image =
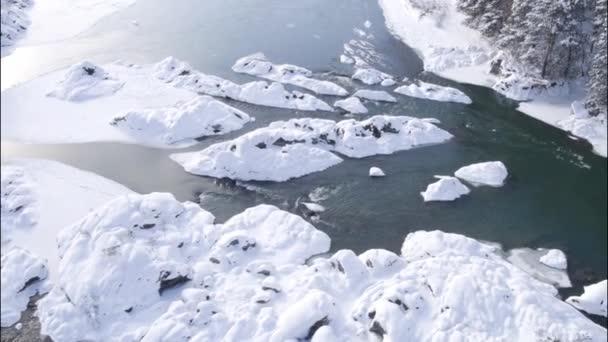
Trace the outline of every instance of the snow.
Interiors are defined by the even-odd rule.
[[[0,224],[2,244],[8,242],[13,231],[20,229],[26,229],[35,226],[37,220],[35,206],[36,206],[32,181],[26,174],[24,168],[14,165],[1,165],[1,188]]]
[[[583,295],[569,297],[566,301],[573,306],[590,314],[599,315],[606,317],[608,317],[607,305],[608,301],[608,280],[604,280],[597,283],[584,287]]]
[[[340,62],[344,64],[354,64],[355,62],[355,60],[354,59],[343,54],[341,55],[340,56]]]
[[[357,97],[350,97],[345,99],[336,101],[334,104],[335,107],[341,108],[350,113],[357,114],[367,114],[368,112],[367,108],[365,107]]]
[[[14,45],[24,34],[31,22],[29,18],[29,10],[33,3],[33,0],[2,0],[1,4],[0,19],[0,30],[2,34],[0,38],[0,47],[2,47],[2,58],[5,54],[4,47]]]
[[[567,259],[565,254],[561,250],[555,249],[551,249],[544,255],[539,259],[540,262],[546,265],[557,269],[561,269],[565,270],[567,267]]]
[[[608,157],[607,146],[607,136],[608,134],[607,119],[605,114],[601,114],[597,116],[590,116],[583,104],[577,101],[573,101],[571,108],[572,114],[566,119],[558,122],[557,125],[561,128],[569,132],[578,137],[585,139],[591,143],[593,147],[593,151],[597,154],[604,157]]]
[[[388,83],[381,84],[384,86],[392,85],[390,83],[393,78],[392,76],[375,69],[371,68],[357,68],[355,72],[352,76],[352,79],[358,80],[368,85],[372,85],[376,84],[381,83],[388,80]]]
[[[312,91],[318,94],[340,96],[345,96],[349,93],[345,89],[332,82],[312,79],[312,71],[301,67],[289,64],[285,64],[277,65],[270,62],[263,53],[255,53],[239,59],[232,67],[232,70],[238,73],[242,73],[263,78],[282,83],[292,84]]]
[[[547,253],[546,249],[515,248],[507,253],[507,260],[508,260],[520,269],[536,279],[550,285],[561,288],[570,288],[572,285],[566,269],[562,269],[551,267],[541,262],[540,259]]]
[[[454,102],[468,104],[472,103],[471,99],[458,89],[436,85],[417,80],[415,81],[410,81],[406,78],[403,82],[411,82],[410,84],[404,85],[394,89],[394,92],[404,95],[412,97],[445,102]]]
[[[452,137],[449,133],[439,128],[426,120],[404,116],[388,116],[378,115],[366,120],[360,121],[350,119],[337,122],[330,120],[305,118],[273,122],[269,126],[252,131],[233,140],[212,145],[201,151],[172,154],[171,158],[184,167],[187,172],[219,178],[227,177],[232,179],[282,181],[303,176],[310,173],[322,171],[341,162],[342,159],[330,152],[337,152],[347,157],[360,158],[378,154],[388,154],[417,147],[445,142]]]
[[[365,89],[359,89],[351,96],[359,98],[373,101],[390,102],[398,102],[395,98],[385,91],[377,91]]]
[[[309,210],[316,213],[324,212],[325,211],[325,207],[316,203],[306,202],[302,202],[302,206],[303,205]]]
[[[474,186],[480,186],[485,185],[495,187],[499,187],[503,186],[505,180],[508,175],[508,171],[503,163],[498,161],[477,163],[462,167],[454,173],[455,176],[466,181]]]
[[[364,22],[364,26],[369,29],[370,27],[371,29],[372,23],[368,20],[367,20]]]
[[[327,111],[332,111],[331,107],[323,101],[311,95],[296,91],[288,92],[283,85],[277,82],[269,83],[262,81],[251,82],[240,85],[216,76],[205,74],[194,69],[188,64],[169,56],[155,66],[155,76],[161,80],[175,87],[187,89],[196,93],[226,98],[258,105],[312,111],[320,110]]]
[[[372,177],[384,177],[385,175],[384,171],[378,167],[371,167],[369,171],[369,176]]]
[[[124,84],[124,83],[112,77],[102,68],[88,61],[84,61],[68,67],[64,79],[59,82],[54,89],[50,91],[47,95],[68,101],[84,101],[98,97],[111,95],[118,91]]]
[[[30,297],[36,294],[40,286],[40,282],[46,279],[48,272],[45,261],[22,248],[9,247],[7,248],[3,247],[1,259],[1,322],[0,326],[5,327],[11,326],[19,320],[21,316],[21,312],[25,310]]]
[[[227,105],[208,96],[199,96],[185,103],[170,107],[155,109],[134,110],[113,119],[111,123],[131,135],[141,144],[155,146],[167,146],[174,145],[179,146],[196,144],[196,139],[206,136],[223,134],[240,129],[248,122],[254,120],[249,115],[237,109]]]
[[[425,202],[434,201],[452,201],[471,192],[470,190],[455,177],[447,176],[435,176],[439,181],[429,184],[424,192],[420,192]]]

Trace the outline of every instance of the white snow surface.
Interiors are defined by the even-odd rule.
[[[348,98],[336,101],[334,104],[335,107],[343,109],[348,112],[354,114],[367,114],[368,110],[361,102],[359,98],[353,96]]]
[[[36,200],[34,194],[34,185],[22,167],[14,165],[2,165],[0,173],[1,174],[0,197],[0,225],[2,244],[10,241],[10,237],[13,231],[20,229],[26,229],[35,226],[37,221],[36,208]]]
[[[507,259],[516,266],[536,279],[540,281],[559,288],[570,288],[572,285],[566,269],[562,269],[551,267],[541,262],[540,259],[547,253],[546,249],[517,248],[509,251],[508,250]]]
[[[302,206],[303,205],[309,210],[316,213],[324,212],[326,208],[319,204],[310,202],[302,202]]]
[[[394,84],[394,80],[392,76],[372,68],[367,67],[365,68],[357,68],[355,72],[352,76],[352,78],[360,81],[368,85],[380,84],[384,86],[389,86]]]
[[[160,108],[129,111],[125,114],[114,118],[110,124],[114,125],[134,137],[136,141],[144,145],[161,146],[185,146],[195,144],[197,138],[207,136],[224,134],[241,128],[248,122],[254,120],[248,114],[225,104],[209,96],[204,95],[195,98],[185,103],[179,103],[175,106]]]
[[[29,10],[33,3],[33,0],[2,0],[0,3],[0,31],[2,34],[0,38],[0,47],[2,51],[1,55],[4,57],[5,53],[4,48],[15,44],[24,34],[31,22],[29,18]]]
[[[472,100],[461,91],[451,87],[446,87],[433,84],[417,80],[411,81],[406,78],[404,81],[410,83],[394,89],[394,92],[404,95],[417,98],[446,102],[454,102],[467,104],[471,104]]]
[[[565,254],[561,250],[557,249],[551,249],[544,255],[539,259],[540,262],[550,267],[563,270],[567,269],[567,259]]]
[[[575,307],[590,314],[599,315],[606,317],[608,317],[607,305],[608,301],[608,280],[604,280],[597,283],[585,287],[582,296],[571,296],[566,301]]]
[[[88,61],[84,61],[73,65],[68,68],[64,77],[47,95],[60,99],[70,101],[82,101],[92,99],[98,97],[112,95],[122,87],[124,83],[114,78],[110,75],[102,68]]]
[[[352,58],[343,54],[341,54],[340,57],[340,62],[344,64],[354,64],[355,62],[356,61]]]
[[[452,135],[434,125],[426,120],[404,116],[387,116],[380,115],[361,121],[350,119],[337,122],[330,120],[305,118],[273,122],[269,126],[252,131],[233,140],[212,145],[201,151],[171,154],[171,158],[183,166],[185,170],[191,173],[219,178],[226,177],[241,180],[258,180],[283,181],[326,169],[341,162],[342,159],[330,152],[337,152],[348,157],[360,158],[378,154],[388,154],[421,146],[436,144],[449,140]]]
[[[385,175],[384,171],[378,167],[374,167],[376,166],[369,168],[369,176],[372,177],[384,177]]]
[[[287,91],[282,84],[277,82],[269,83],[262,81],[255,81],[240,85],[225,79],[211,75],[207,75],[194,69],[189,64],[169,56],[155,66],[155,73],[156,77],[175,87],[184,88],[197,93],[220,97],[228,98],[239,101],[265,106],[313,111],[319,110],[332,111],[331,106],[314,96],[296,91]]]
[[[501,161],[494,161],[488,162],[477,163],[462,167],[454,173],[455,176],[468,182],[474,186],[480,186],[485,185],[495,187],[499,187],[503,186],[508,173],[506,166]]]
[[[259,52],[240,58],[232,67],[233,71],[263,78],[273,81],[295,85],[312,91],[318,94],[340,96],[345,96],[349,94],[345,89],[334,83],[327,81],[317,80],[310,77],[314,74],[309,70],[295,65],[287,64],[281,64],[279,65],[271,63],[264,54]]]
[[[385,91],[380,91],[364,89],[358,89],[352,96],[367,100],[385,102],[397,102],[396,98],[395,98]]]
[[[25,310],[30,297],[36,293],[40,287],[40,282],[47,278],[48,272],[45,261],[24,249],[15,247],[3,247],[1,259],[1,322],[0,326],[5,327],[11,326],[19,320],[21,316],[21,312]]]
[[[400,255],[381,249],[369,250],[358,256],[350,250],[341,250],[329,257],[308,258],[329,249],[329,238],[301,218],[267,205],[251,208],[222,224],[212,224],[213,216],[193,203],[178,203],[168,193],[120,197],[60,233],[61,275],[51,292],[39,302],[39,315],[43,332],[57,341],[91,340],[150,341],[282,341],[294,340],[329,341],[367,341],[382,338],[386,341],[441,341],[456,337],[463,341],[605,340],[606,330],[589,320],[574,308],[559,299],[555,288],[536,280],[504,259],[498,248],[460,235],[436,231],[411,233],[405,238]]]
[[[597,154],[604,157],[608,157],[607,146],[607,142],[608,128],[606,115],[602,114],[591,117],[580,101],[574,101],[571,106],[571,115],[566,119],[558,122],[557,125],[561,128],[569,132],[578,137],[585,139],[591,143],[593,147],[593,151]]]
[[[424,192],[420,192],[425,202],[434,201],[452,201],[471,192],[470,190],[455,177],[447,176],[435,176],[439,181],[429,184]]]

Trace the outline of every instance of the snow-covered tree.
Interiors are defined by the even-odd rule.
[[[608,37],[607,30],[607,0],[597,0],[596,5],[593,38],[592,40],[593,44],[591,65],[589,73],[589,80],[587,86],[588,92],[586,102],[586,107],[592,115],[596,115],[602,112],[606,112],[608,87],[607,84],[608,80],[607,63],[607,41]]]

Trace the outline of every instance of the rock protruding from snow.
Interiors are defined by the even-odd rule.
[[[0,198],[0,222],[2,242],[8,241],[12,232],[17,229],[29,228],[35,225],[36,221],[36,216],[34,206],[35,200],[32,192],[33,190],[31,183],[22,167],[10,165],[2,165],[0,173],[1,175]]]
[[[544,255],[539,259],[540,262],[550,267],[563,270],[567,269],[567,259],[565,254],[561,250],[555,249],[551,249]]]
[[[403,82],[409,82],[409,84],[398,87],[394,91],[400,94],[412,97],[437,101],[446,102],[454,102],[467,104],[471,104],[472,100],[462,92],[460,90],[450,87],[446,87],[424,82],[419,80],[411,81],[406,78]]]
[[[57,84],[55,88],[46,95],[68,101],[83,101],[105,96],[112,95],[122,87],[125,83],[114,78],[99,66],[87,61],[84,61],[73,65],[67,69],[64,79]]]
[[[318,94],[340,96],[345,96],[349,93],[345,89],[334,83],[328,81],[318,80],[311,78],[312,74],[310,70],[297,66],[289,64],[283,64],[277,65],[270,62],[264,54],[260,53],[257,53],[241,58],[232,66],[232,70],[238,73],[242,73],[268,79],[273,81],[295,85],[312,91]]]
[[[369,171],[369,176],[372,177],[384,177],[385,175],[384,171],[378,167],[371,167]]]
[[[367,108],[365,107],[357,97],[350,97],[345,99],[336,101],[333,106],[343,109],[348,112],[354,114],[367,114],[368,112]]]
[[[572,103],[571,109],[572,114],[568,119],[560,121],[556,124],[561,128],[570,132],[574,135],[588,141],[592,144],[594,152],[601,156],[605,157],[608,156],[608,146],[607,142],[608,130],[606,115],[602,114],[595,116],[590,116],[582,103],[576,101]]]
[[[252,119],[249,115],[233,107],[227,105],[209,96],[199,96],[185,103],[180,103],[173,107],[138,110],[132,110],[123,115],[114,118],[110,124],[117,126],[142,143],[148,145],[164,146],[169,145],[181,145],[185,146],[195,144],[197,138],[214,135],[224,134],[241,128]]]
[[[475,186],[480,186],[485,185],[495,187],[499,187],[503,186],[508,173],[506,166],[501,161],[494,161],[490,162],[486,162],[473,164],[460,168],[455,172],[455,176],[466,181]]]
[[[441,143],[450,139],[452,135],[425,120],[404,116],[385,116],[379,115],[363,121],[351,119],[338,122],[328,120],[307,118],[273,122],[267,127],[258,129],[233,140],[212,145],[200,152],[195,152],[172,154],[171,158],[183,166],[186,171],[196,174],[220,178],[227,177],[233,179],[283,181],[326,169],[341,162],[342,159],[330,152],[337,152],[348,157],[359,158],[379,154],[388,154],[421,146]]]
[[[425,202],[434,201],[452,201],[471,192],[470,190],[455,177],[447,176],[434,176],[439,180],[436,182],[428,185],[426,190],[421,194]]]
[[[28,9],[32,6],[33,2],[32,0],[2,0],[1,4],[0,19],[0,47],[4,47],[14,45],[18,39],[22,37],[27,29],[31,22],[27,13]]]
[[[608,317],[607,305],[608,301],[608,280],[604,280],[594,284],[584,287],[584,291],[582,295],[569,297],[566,301],[578,309],[586,312],[590,314],[599,315],[606,317]]]
[[[373,101],[388,102],[397,102],[396,98],[395,98],[385,91],[379,91],[364,89],[359,89],[351,96],[359,98]]]
[[[22,311],[26,309],[29,298],[38,292],[38,286],[40,282],[47,278],[48,272],[45,261],[35,256],[26,250],[18,247],[10,247],[2,246],[3,251],[1,259],[1,322],[0,326],[5,327],[12,325],[20,319]]]
[[[358,68],[353,75],[352,78],[360,81],[367,85],[371,85],[380,84],[384,86],[389,86],[395,84],[394,80],[392,76],[375,69],[371,68]]]
[[[207,75],[194,69],[188,64],[173,57],[169,57],[155,65],[155,76],[176,87],[181,87],[197,93],[226,98],[258,105],[313,111],[317,110],[332,111],[331,106],[314,96],[296,91],[289,92],[278,82],[269,83],[262,81],[251,82],[240,85],[216,76]]]

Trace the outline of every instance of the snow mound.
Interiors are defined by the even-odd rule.
[[[26,250],[21,248],[13,247],[2,247],[3,251],[1,259],[1,322],[0,326],[5,327],[10,326],[18,321],[21,316],[21,312],[25,310],[30,297],[34,295],[38,292],[40,281],[46,279],[48,273],[45,261],[35,256]]]
[[[584,287],[584,291],[582,295],[569,297],[566,301],[573,306],[590,314],[599,315],[606,317],[608,317],[607,305],[608,301],[608,280],[603,280],[603,281]]]
[[[371,167],[369,171],[369,176],[372,177],[384,177],[385,175],[384,171],[381,169],[377,167]]]
[[[84,61],[73,65],[67,69],[64,79],[57,84],[56,87],[46,95],[68,101],[83,101],[105,96],[111,95],[118,91],[125,83],[112,77],[101,67],[87,61]]]
[[[608,128],[606,115],[602,114],[595,116],[589,115],[583,104],[577,101],[573,101],[571,108],[572,113],[570,117],[557,123],[559,127],[571,133],[576,136],[587,140],[592,144],[594,152],[604,157],[608,156],[607,147],[607,140]]]
[[[356,61],[352,58],[343,54],[341,54],[339,59],[341,63],[346,64],[354,64],[355,62]]]
[[[567,267],[567,259],[565,254],[561,250],[555,249],[551,249],[544,255],[539,259],[540,262],[548,266],[553,268],[565,270]]]
[[[434,201],[452,201],[464,195],[468,194],[471,191],[455,177],[447,176],[434,176],[439,180],[436,182],[428,185],[426,190],[420,193],[425,202]]]
[[[206,136],[224,134],[241,128],[252,119],[249,115],[208,96],[199,96],[185,103],[181,103],[171,107],[156,109],[133,110],[113,119],[110,124],[118,127],[145,144],[158,146],[175,145],[187,146],[196,143],[196,139]]]
[[[437,101],[448,102],[455,102],[467,104],[471,104],[472,100],[458,89],[436,85],[417,80],[418,81],[412,81],[409,85],[404,85],[394,89],[395,92],[400,94],[412,97]],[[404,79],[404,82],[411,82],[407,79]]]
[[[475,186],[487,185],[488,186],[499,187],[503,186],[505,180],[508,175],[508,171],[503,163],[499,161],[494,161],[490,162],[486,162],[473,164],[461,168],[456,171],[454,175],[459,178],[464,180]]]
[[[282,83],[292,84],[312,91],[318,94],[340,96],[345,96],[349,93],[343,88],[334,83],[327,81],[318,80],[311,78],[312,74],[310,70],[297,66],[289,64],[283,64],[277,65],[270,62],[263,53],[255,53],[240,59],[232,66],[232,70],[238,73],[242,73],[263,78]]]
[[[282,84],[275,82],[269,83],[262,81],[251,82],[240,85],[216,76],[207,75],[194,69],[188,64],[173,57],[169,57],[155,65],[155,76],[160,79],[176,87],[180,87],[201,94],[226,98],[258,105],[312,111],[321,110],[332,111],[331,106],[316,97],[296,91],[290,92],[285,89]]]
[[[35,200],[33,193],[33,188],[31,180],[27,177],[23,168],[15,165],[2,165],[0,173],[1,177],[0,194],[0,222],[2,241],[3,243],[10,240],[10,236],[14,230],[33,227],[36,223]]]
[[[352,76],[352,78],[360,81],[368,85],[380,84],[384,86],[389,86],[394,84],[394,80],[392,76],[375,69],[371,68],[358,68]]]
[[[273,122],[269,126],[255,130],[233,140],[212,145],[199,152],[171,154],[171,158],[183,166],[185,170],[191,173],[219,178],[225,177],[242,180],[260,180],[283,181],[326,169],[343,161],[331,152],[337,152],[348,157],[360,158],[378,154],[388,154],[417,147],[445,142],[452,137],[449,133],[424,120],[405,116],[385,116],[379,115],[363,121],[351,119],[338,122],[328,120],[307,118]]]
[[[325,207],[316,203],[308,202],[302,202],[302,206],[303,205],[309,210],[316,213],[324,212],[325,211]]]
[[[0,29],[1,33],[0,40],[0,47],[4,47],[14,45],[18,39],[20,39],[24,34],[31,22],[27,12],[34,2],[31,0],[2,0],[1,4],[0,19]]]
[[[374,101],[389,102],[398,102],[395,98],[385,91],[378,91],[363,89],[359,89],[351,96],[356,97],[363,99]]]
[[[361,102],[358,97],[350,97],[345,99],[336,101],[333,106],[343,109],[349,113],[358,114],[364,114],[369,113],[367,109]]]

